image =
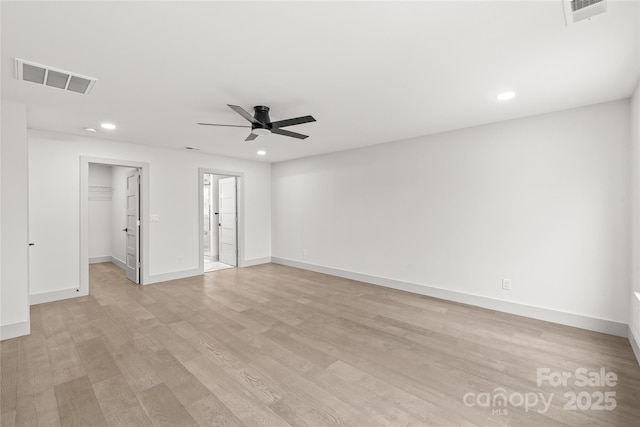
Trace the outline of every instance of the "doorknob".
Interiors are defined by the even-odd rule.
[[[29,243],[29,246],[35,246],[35,243]]]
[[[127,232],[128,230],[128,228],[123,228],[125,229],[121,230]]]

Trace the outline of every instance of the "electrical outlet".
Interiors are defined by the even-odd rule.
[[[307,255],[307,249],[302,249],[302,255],[306,257]]]
[[[178,257],[177,260],[177,264],[182,264],[182,257]]]
[[[503,278],[502,281],[502,286],[503,290],[511,290],[511,288],[512,284],[511,279]]]

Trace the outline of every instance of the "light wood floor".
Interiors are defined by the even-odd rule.
[[[352,426],[495,425],[534,426],[571,425],[640,426],[640,370],[626,339],[518,317],[283,266],[269,265],[218,271],[199,277],[141,287],[129,284],[121,270],[111,264],[91,265],[91,296],[31,307],[31,335],[1,342],[1,420],[3,426],[202,425],[248,425]],[[554,372],[574,372],[578,367],[596,371],[603,367],[618,374],[616,387],[577,387],[571,379],[567,387],[536,386],[536,368],[549,368]],[[568,399],[563,394],[570,392],[615,391],[615,410],[562,410]],[[465,394],[471,404],[479,393],[491,393],[502,386],[514,400],[506,416],[491,412],[494,407],[466,406],[463,401]],[[555,393],[549,410],[543,413],[514,406],[519,401],[517,393],[542,393],[546,398]]]

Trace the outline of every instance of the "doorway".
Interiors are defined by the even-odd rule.
[[[149,164],[140,162],[89,157],[81,157],[80,175],[80,285],[76,291],[76,296],[89,295],[89,264],[93,262],[111,262],[124,270],[131,281],[138,284],[145,284],[149,282],[148,265],[149,236],[145,222],[141,220],[149,209],[148,187],[149,177]],[[89,214],[99,208],[105,214],[105,206],[96,204],[95,197],[111,199],[112,214],[108,231],[104,236],[103,251],[95,252],[96,245],[95,236],[96,224],[91,221],[94,216]],[[106,181],[102,184],[96,184],[90,173],[90,168],[100,168],[104,171],[110,170],[111,184]]]
[[[239,176],[215,171],[201,170],[200,183],[200,208],[201,242],[200,246],[201,254],[201,263],[202,273],[233,268],[239,266],[239,247],[238,243],[239,229]]]
[[[88,199],[89,231],[88,235],[89,243],[89,264],[110,262],[124,270],[128,279],[136,284],[140,284],[140,169],[119,166],[94,163],[90,163],[88,178],[89,189]]]

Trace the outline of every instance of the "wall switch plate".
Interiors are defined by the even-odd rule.
[[[151,222],[159,222],[160,220],[160,218],[158,214],[151,214],[150,217]]]
[[[502,281],[502,286],[503,290],[511,290],[511,286],[512,284],[511,279],[503,278]]]

